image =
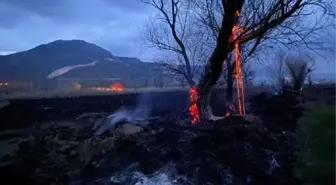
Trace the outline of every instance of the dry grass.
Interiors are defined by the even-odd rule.
[[[189,89],[187,88],[138,88],[136,89],[127,89],[124,91],[99,91],[91,89],[69,90],[59,90],[44,92],[16,92],[12,94],[4,96],[4,95],[0,97],[0,99],[6,100],[17,99],[28,99],[49,98],[59,98],[66,97],[87,96],[91,96],[108,95],[129,94],[134,94],[146,92],[159,92],[180,91],[186,91]]]
[[[104,138],[105,139],[94,138],[90,138],[85,140],[80,143],[76,149],[76,153],[78,153],[79,160],[85,163],[85,164],[91,161],[92,158],[96,155],[101,155],[114,149],[115,145],[115,140],[122,137],[127,137],[143,131],[143,127],[139,126],[133,124],[127,123],[125,124],[124,124],[119,128],[115,130],[112,130],[112,136]]]
[[[91,89],[68,90],[59,90],[44,92],[40,91],[28,92],[16,92],[8,95],[4,95],[0,96],[0,100],[4,101],[8,100],[19,99],[29,99],[52,98],[61,98],[68,97],[91,96],[109,95],[130,94],[135,94],[147,92],[170,92],[183,91],[187,91],[189,90],[188,86],[187,88],[173,87],[168,87],[166,88],[138,88],[134,89],[130,88],[125,90],[126,91],[98,91]],[[253,94],[257,92],[266,91],[270,88],[267,86],[251,85],[247,85],[249,86],[245,86],[245,92],[251,94],[249,93]],[[226,89],[223,87],[217,87],[217,89]],[[1,101],[0,103],[0,108],[1,106]]]

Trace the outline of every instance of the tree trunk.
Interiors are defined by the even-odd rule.
[[[229,42],[232,34],[232,29],[237,20],[236,12],[241,10],[244,0],[236,0],[234,1],[221,1],[226,4],[224,7],[225,11],[225,15],[222,21],[221,28],[218,35],[217,40],[216,46],[210,58],[200,81],[197,88],[199,96],[199,100],[198,107],[201,121],[204,120],[213,120],[218,118],[213,116],[212,111],[210,106],[211,90],[218,80],[222,71],[222,67],[224,62],[227,58],[229,54],[233,49],[233,44]]]
[[[310,88],[314,87],[313,86],[313,83],[312,78],[310,73],[308,76],[308,83]]]
[[[211,100],[212,90],[218,79],[217,74],[214,82],[213,78],[207,78],[204,76],[203,75],[197,87],[198,96],[199,96],[197,105],[199,112],[199,116],[201,121],[208,120],[216,120],[224,117],[218,117],[214,116],[211,107]],[[207,71],[209,66],[209,64],[206,68]]]
[[[202,88],[197,88],[199,97],[198,106],[200,116],[200,120],[213,120],[213,115],[210,103],[211,99],[211,94],[212,88],[213,86],[209,83]]]

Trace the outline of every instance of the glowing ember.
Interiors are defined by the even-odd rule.
[[[235,111],[234,110],[233,105],[228,105],[226,115],[225,113],[225,117],[229,117],[233,115]]]
[[[111,88],[112,90],[119,91],[123,91],[124,89],[124,85],[123,87],[120,83],[116,82],[118,83],[114,83]]]
[[[124,86],[123,86],[119,83],[115,83],[110,87],[112,88],[101,87],[97,87],[96,90],[99,91],[123,91],[125,90]]]
[[[195,124],[199,123],[200,122],[199,113],[197,105],[198,99],[198,95],[196,87],[195,86],[191,88],[189,92],[190,104],[189,111],[192,118],[192,123]]]

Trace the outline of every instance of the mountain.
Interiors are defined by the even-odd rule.
[[[81,40],[58,40],[38,46],[29,50],[11,54],[10,55],[0,56],[0,81],[14,81],[25,82],[29,81],[38,84],[48,84],[60,78],[80,79],[93,78],[117,78],[131,86],[137,86],[148,82],[147,81],[160,76],[161,72],[156,64],[143,62],[136,58],[123,57],[115,56],[110,52],[94,44]]]

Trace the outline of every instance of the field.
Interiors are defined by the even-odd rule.
[[[301,107],[307,110],[305,114],[317,107],[334,106],[335,90],[335,85],[325,85],[305,90],[299,103],[291,104],[286,96],[272,96],[253,106],[249,99],[259,92],[258,89],[250,90],[246,102],[252,106],[250,112],[261,119],[257,121],[248,121],[242,118],[238,117],[196,125],[191,125],[188,110],[189,101],[187,89],[160,90],[144,93],[128,92],[109,94],[65,94],[58,97],[50,96],[13,97],[4,101],[4,107],[0,109],[0,145],[1,149],[0,158],[0,179],[5,179],[8,184],[43,184],[47,183],[62,184],[84,184],[80,182],[102,184],[111,183],[112,179],[114,184],[135,184],[141,181],[145,184],[159,184],[164,180],[171,184],[175,181],[182,185],[204,184],[208,182],[215,184],[273,184],[277,185],[298,184],[300,179],[295,176],[293,170],[299,156],[295,156],[300,145],[296,142],[297,116],[292,115],[295,111],[301,116]],[[118,110],[122,106],[134,108],[140,101],[145,102],[147,108],[151,109],[149,116],[145,119],[111,130],[105,134],[98,136],[94,134],[93,126],[99,123],[103,123],[107,115]],[[224,115],[225,103],[225,88],[214,91],[212,104],[215,114],[219,116]],[[314,134],[320,140],[312,140],[330,144],[330,137],[322,138],[324,132],[331,129],[331,124],[319,130],[311,124],[299,125],[304,131],[320,131]],[[303,177],[313,177],[314,173],[317,179],[323,176],[330,179],[332,171],[325,170],[322,175],[309,166],[301,172]],[[333,150],[329,149],[326,156],[310,155],[314,160],[327,159],[331,167]],[[265,114],[269,108],[277,111],[270,116]],[[314,112],[312,117],[323,118],[327,116],[316,116]],[[312,148],[316,144],[310,143],[308,147]],[[301,154],[308,154],[305,150],[301,150]],[[316,182],[313,178],[310,182]]]
[[[89,89],[80,89],[76,90],[64,89],[44,91],[19,92],[14,92],[10,94],[6,95],[0,95],[0,100],[25,99],[51,98],[73,97],[84,96],[94,96],[107,95],[130,94],[136,94],[148,92],[166,92],[183,91],[187,91],[190,89],[188,88],[173,87],[159,88],[150,87],[148,88],[128,88],[122,91],[99,91],[88,88]],[[265,91],[269,88],[267,87],[253,86],[248,86],[250,87],[245,87],[247,92],[251,92],[253,93],[258,92]],[[217,88],[222,90],[219,91],[224,91],[224,88]]]
[[[335,106],[326,106],[322,107],[316,107],[311,111],[307,112],[305,116],[301,119],[299,137],[302,148],[301,151],[303,166],[299,170],[305,184],[331,185],[335,184]]]
[[[128,94],[135,94],[149,92],[160,92],[181,91],[186,91],[189,89],[185,88],[138,88],[134,89],[130,88],[123,91],[102,91],[94,90],[89,88],[87,89],[80,89],[76,90],[66,89],[52,90],[46,91],[42,91],[20,92],[14,92],[8,95],[2,95],[1,99],[7,100],[16,99],[26,99],[47,98],[57,98],[68,97],[89,96],[109,95]]]
[[[154,115],[163,112],[172,111],[177,113],[177,112],[185,110],[188,106],[188,91],[162,91],[160,92],[151,92],[138,94],[136,93],[124,93],[106,94],[82,96],[68,96],[61,98],[53,97],[45,98],[41,97],[37,98],[21,98],[9,100],[10,105],[1,109],[0,114],[1,119],[3,120],[0,128],[14,128],[24,126],[30,123],[37,122],[55,120],[74,119],[78,116],[85,113],[111,113],[123,106],[128,107],[134,107],[137,103],[139,98],[141,98],[144,94],[146,103],[152,110]]]

